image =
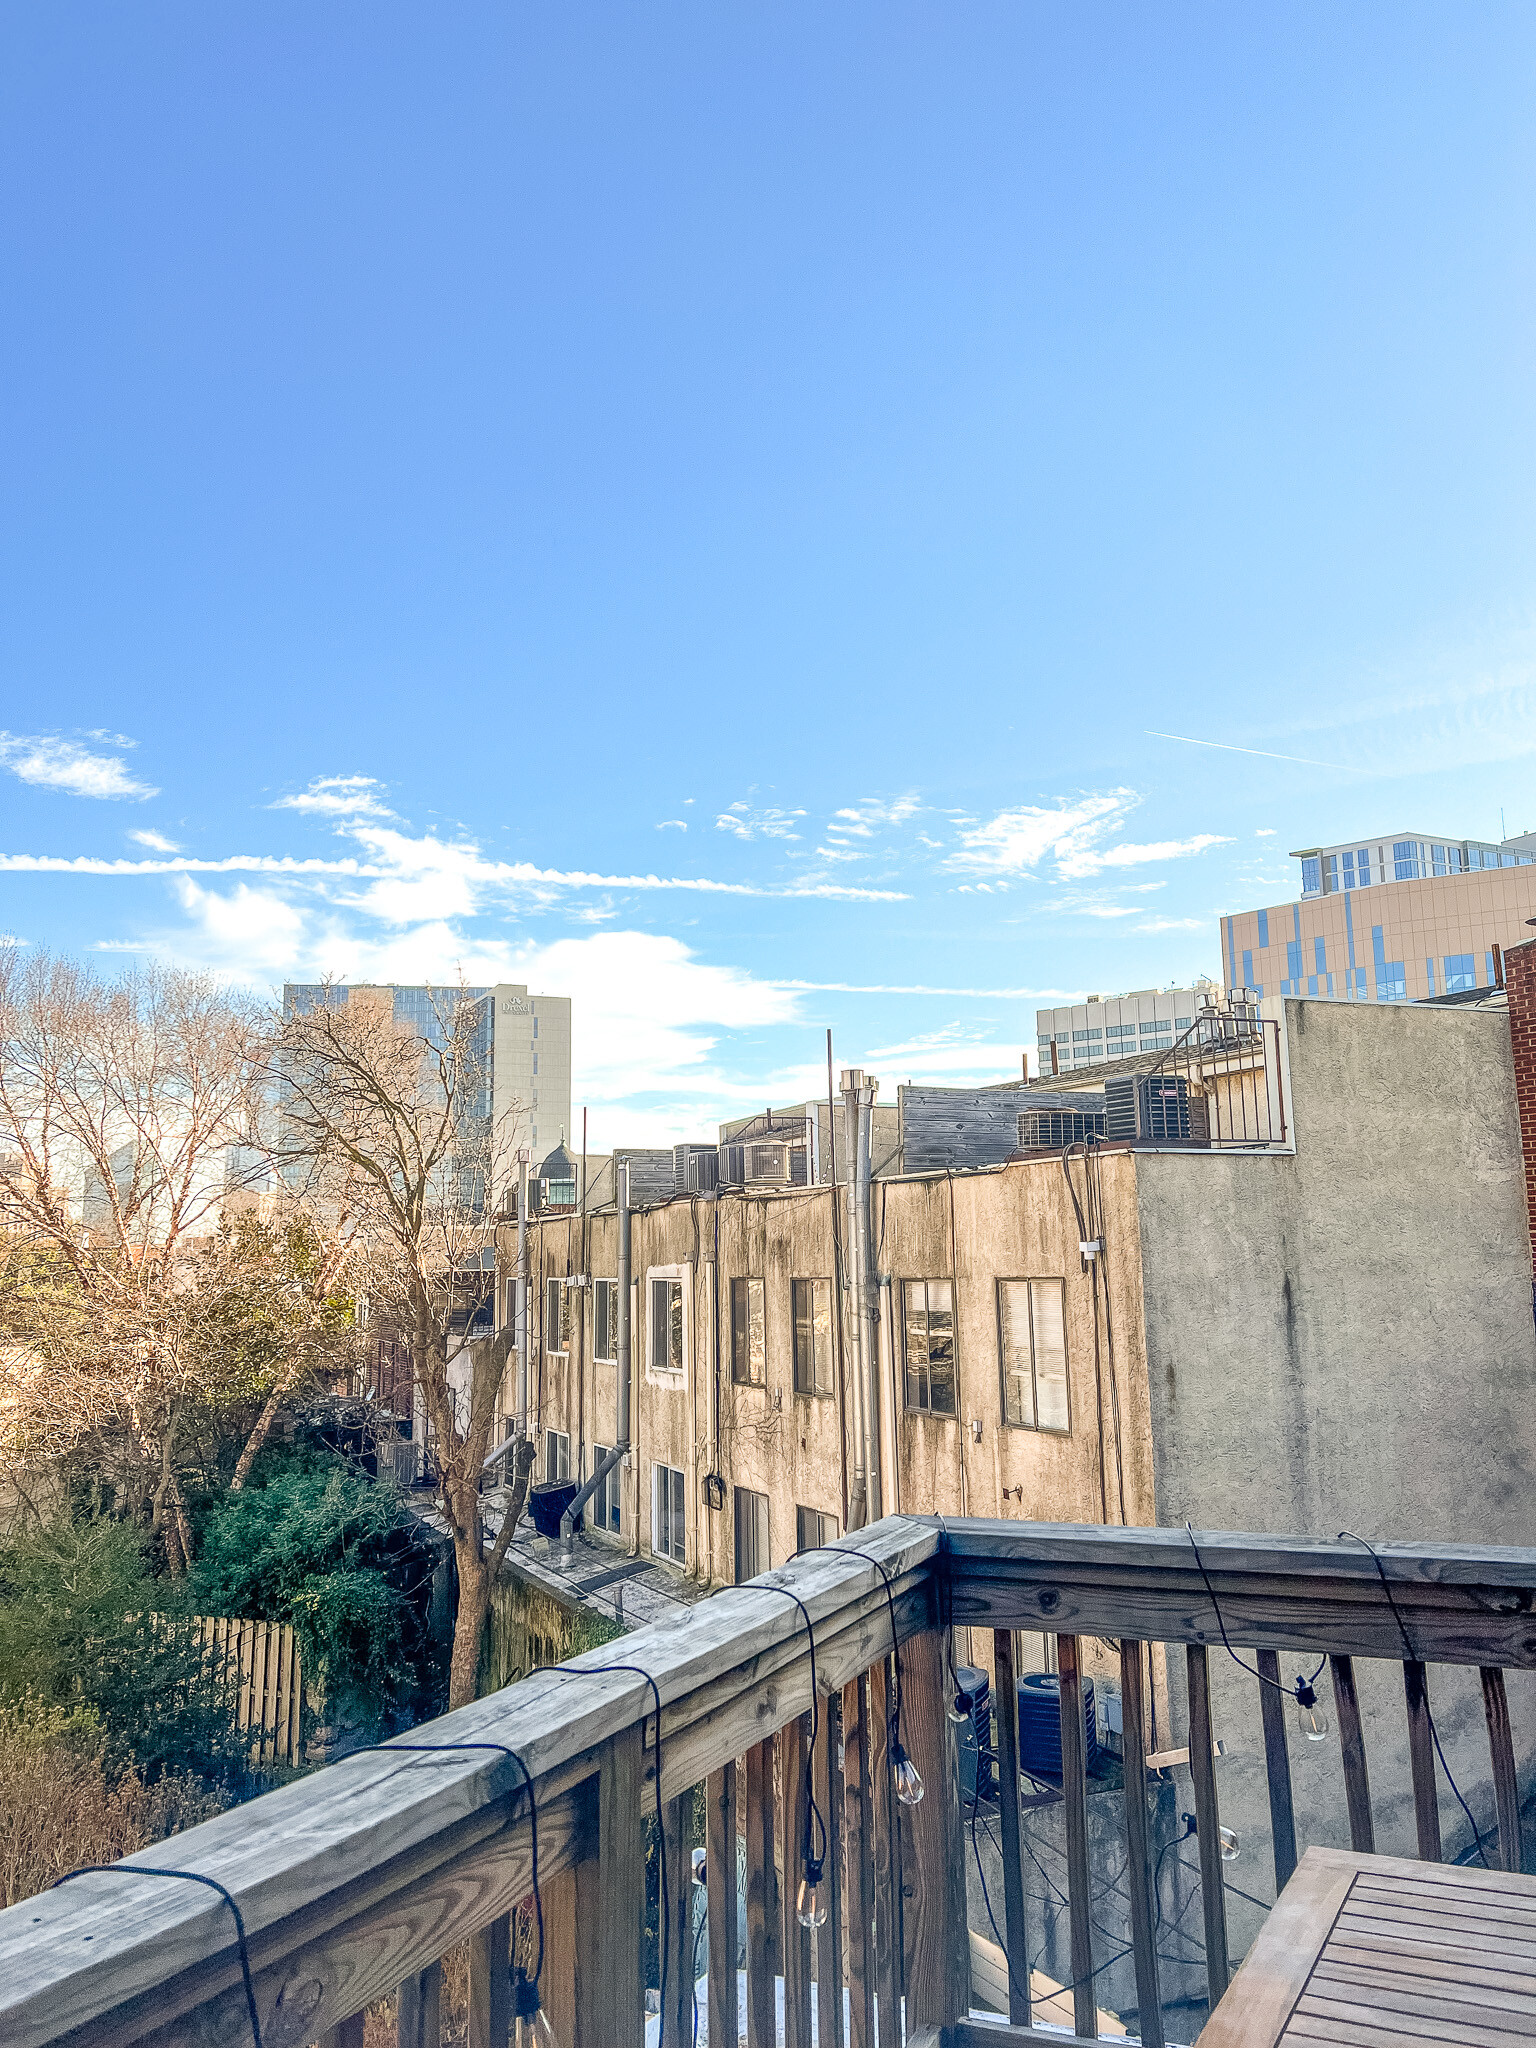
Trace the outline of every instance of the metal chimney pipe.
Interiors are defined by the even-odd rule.
[[[529,1152],[521,1149],[518,1153],[516,1296],[514,1315],[514,1333],[517,1356],[516,1407],[514,1437],[525,1437],[528,1433],[529,1350],[528,1303],[528,1252],[527,1229]]]
[[[847,1199],[847,1245],[851,1275],[856,1454],[854,1477],[849,1506],[850,1526],[858,1527],[882,1514],[878,1430],[878,1351],[872,1313],[871,1232],[871,1145],[872,1111],[877,1085],[860,1070],[851,1068],[841,1074],[847,1151],[850,1162]]]
[[[617,1406],[616,1443],[596,1466],[562,1515],[560,1528],[561,1558],[567,1562],[571,1556],[575,1529],[588,1500],[628,1453],[630,1440],[630,1361],[631,1349],[630,1302],[631,1228],[628,1162],[616,1162],[618,1230],[618,1309],[616,1350]]]

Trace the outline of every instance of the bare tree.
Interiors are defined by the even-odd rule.
[[[498,1535],[487,1544],[481,1513],[480,1487],[512,1334],[477,1335],[494,1317],[496,1200],[502,1184],[503,1147],[492,1117],[489,1072],[476,1005],[445,989],[434,1001],[435,1017],[425,1037],[396,1024],[388,996],[336,990],[283,1024],[272,1066],[277,1128],[273,1145],[291,1181],[306,1177],[306,1204],[324,1213],[345,1211],[352,1219],[373,1314],[406,1338],[433,1439],[441,1493],[455,1548],[459,1598],[450,1671],[450,1706],[474,1698],[481,1640],[492,1584],[523,1504],[533,1456],[525,1442],[513,1453],[512,1495]]]
[[[129,1500],[148,1494],[152,1527],[162,1532],[173,1571],[187,1559],[189,1539],[176,1473],[177,1428],[187,1405],[205,1393],[208,1355],[194,1343],[186,1293],[190,1254],[215,1229],[229,1185],[229,1154],[253,1126],[262,1071],[263,1020],[256,1009],[203,976],[158,966],[105,982],[67,959],[12,948],[0,953],[0,1336],[9,1341],[0,1428],[11,1454],[37,1462],[60,1458],[94,1437]]]

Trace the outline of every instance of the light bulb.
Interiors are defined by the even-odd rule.
[[[806,1874],[802,1879],[797,1896],[796,1915],[799,1924],[811,1930],[818,1929],[825,1924],[828,1916],[827,1907],[818,1883],[819,1866],[807,1865]]]
[[[1221,1860],[1229,1862],[1237,1860],[1241,1852],[1241,1846],[1238,1836],[1230,1828],[1223,1826],[1218,1829]]]
[[[1315,1691],[1311,1683],[1299,1675],[1295,1689],[1299,1720],[1303,1734],[1310,1741],[1320,1741],[1326,1739],[1330,1730],[1330,1725],[1327,1717],[1318,1704]]]
[[[950,1698],[947,1709],[948,1718],[953,1722],[960,1725],[968,1723],[972,1717],[973,1707],[973,1699],[971,1693],[959,1687]]]
[[[893,1750],[893,1772],[895,1793],[898,1800],[909,1807],[915,1807],[923,1798],[925,1789],[920,1774],[898,1742]]]
[[[706,1852],[703,1847],[696,1847],[691,1852],[691,1870],[693,1883],[702,1887],[707,1886],[707,1867]]]

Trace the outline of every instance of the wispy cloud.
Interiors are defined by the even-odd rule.
[[[178,844],[159,832],[152,829],[132,830],[127,836],[134,842],[159,853],[174,854],[180,850]]]
[[[132,777],[122,756],[93,752],[77,742],[57,735],[20,736],[0,731],[0,763],[24,782],[82,797],[97,799],[145,799],[158,793],[156,789]],[[134,743],[117,734],[110,743],[128,747]]]
[[[1306,765],[1349,772],[1339,764],[1232,744],[1147,729],[1147,736],[1157,737],[1187,745],[1214,750],[1226,751],[1261,758],[1271,759],[1298,765]]]
[[[379,797],[382,786],[375,778],[363,776],[339,776],[314,778],[304,791],[276,799],[270,808],[340,818],[365,817],[386,817],[394,815]]]
[[[915,795],[910,793],[893,798],[865,797],[855,804],[836,810],[825,827],[825,835],[836,842],[852,838],[868,839],[884,828],[901,825],[918,813],[921,807]]]
[[[1212,919],[1191,917],[1185,918],[1155,917],[1146,919],[1135,927],[1137,932],[1152,934],[1180,931],[1212,931]]]
[[[716,829],[728,832],[743,840],[762,838],[792,841],[800,836],[795,824],[806,815],[804,809],[754,808],[741,800],[716,816]]]
[[[1222,835],[1204,834],[1157,842],[1104,844],[1122,828],[1140,799],[1134,790],[1122,788],[1089,794],[1051,806],[1019,806],[998,813],[988,821],[963,821],[959,828],[960,847],[943,863],[948,869],[988,876],[996,887],[1002,878],[1028,875],[1049,864],[1061,879],[1081,879],[1109,870],[1187,857],[1224,842]]]
[[[1076,855],[1071,866],[1063,865],[1063,873],[1087,875],[1105,870],[1169,860],[1197,854],[1215,845],[1232,843],[1226,835],[1196,834],[1184,839],[1139,844],[1124,843],[1099,851],[1086,851]]]
[[[678,818],[658,822],[655,829],[659,831],[674,829],[686,832],[688,828],[687,822]]]

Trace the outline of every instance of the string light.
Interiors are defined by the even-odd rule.
[[[1299,1674],[1293,1686],[1287,1686],[1271,1679],[1239,1657],[1230,1642],[1215,1589],[1200,1552],[1191,1524],[1186,1520],[1186,1532],[1215,1614],[1222,1642],[1232,1660],[1251,1676],[1296,1701],[1303,1715],[1303,1725],[1311,1740],[1321,1740],[1328,1734],[1329,1726],[1326,1716],[1317,1707],[1314,1685],[1326,1662],[1326,1656],[1320,1659],[1310,1676]],[[1313,1716],[1311,1727],[1307,1726],[1306,1715]]]
[[[891,1763],[895,1796],[905,1806],[914,1807],[922,1801],[925,1789],[922,1778],[900,1740],[902,1705],[899,1635],[890,1576],[883,1562],[868,1552],[840,1543],[836,1545],[809,1546],[800,1555],[822,1552],[841,1557],[857,1557],[870,1564],[880,1573],[887,1601],[891,1629],[893,1676],[891,1709],[888,1718],[888,1751]]]
[[[1310,1741],[1321,1741],[1328,1737],[1330,1726],[1327,1716],[1318,1705],[1316,1691],[1303,1675],[1298,1674],[1294,1690],[1302,1734]]]

